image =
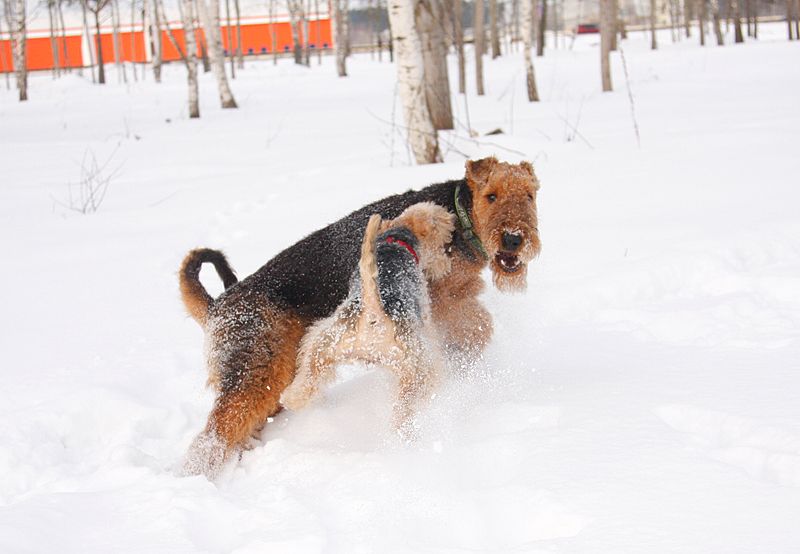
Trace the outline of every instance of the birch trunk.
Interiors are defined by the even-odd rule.
[[[232,32],[230,12],[230,0],[225,0],[226,20],[227,48],[227,54],[229,58],[232,79],[236,79],[235,70],[235,57],[233,53],[233,47]],[[223,49],[223,55],[225,50]]]
[[[300,65],[303,63],[302,50],[299,25],[300,25],[299,14],[300,9],[297,0],[287,0],[287,5],[290,17],[290,25],[293,43],[294,60],[295,64]]]
[[[238,69],[244,69],[244,63],[242,43],[241,16],[240,9],[240,4],[239,0],[234,0],[234,4],[236,23],[236,54]]]
[[[269,26],[273,59],[273,65],[277,65],[278,60],[277,43],[277,35],[275,32],[275,6],[276,0],[269,0],[269,10],[270,26]]]
[[[463,5],[462,0],[454,0],[454,13],[453,18],[455,43],[458,59],[458,72],[459,93],[466,94],[465,54],[464,49],[464,38],[462,18],[463,16]]]
[[[111,0],[112,18],[112,25],[114,52],[114,59],[115,65],[118,75],[118,81],[127,83],[127,74],[124,66],[122,62],[122,46],[120,34],[120,17],[118,0]]]
[[[48,0],[47,2],[49,26],[49,34],[51,50],[51,54],[53,59],[53,64],[52,71],[54,80],[59,74],[59,55],[56,37],[56,28],[54,13],[54,4],[53,0]]]
[[[610,70],[610,36],[613,31],[612,10],[613,4],[613,0],[601,0],[600,11],[601,49],[600,47],[601,59],[601,72],[602,88],[603,92],[613,91]],[[651,0],[651,5],[653,4],[655,0]]]
[[[495,59],[501,55],[500,43],[498,26],[497,15],[497,0],[489,0],[490,28],[490,38],[492,55],[492,59]]]
[[[650,16],[651,44],[651,50],[657,50],[656,25],[656,16],[657,4],[656,0],[650,0]]]
[[[309,9],[308,11],[304,5],[301,14],[302,43],[303,45],[303,64],[308,67],[310,67],[309,28],[309,20],[307,16]]]
[[[474,23],[473,27],[476,73],[477,94],[480,96],[484,95],[483,60],[483,56],[485,39],[484,18],[484,0],[475,0],[474,5]]]
[[[547,0],[542,0],[542,7],[541,16],[538,20],[537,50],[537,56],[543,56],[546,43],[547,13]],[[536,20],[537,14],[534,14],[534,20]],[[533,9],[536,10],[536,6],[534,5]]]
[[[710,0],[712,8],[713,26],[718,46],[723,46],[724,44],[723,34],[721,28],[721,23],[719,9],[719,0]]]
[[[62,6],[62,0],[57,0],[57,8],[60,25],[61,38],[62,42],[62,54],[61,59],[63,66],[67,72],[71,72],[68,54],[66,36],[66,30]]]
[[[525,63],[528,100],[532,102],[538,102],[539,99],[532,60],[532,38],[534,23],[534,18],[533,13],[535,8],[534,5],[535,0],[521,0],[521,13],[523,33],[524,63]]]
[[[734,29],[735,43],[740,43],[744,42],[744,38],[742,30],[741,16],[740,7],[740,0],[732,0],[733,19],[734,25]]]
[[[105,84],[105,74],[103,56],[101,35],[99,21],[99,17],[100,9],[98,9],[94,12],[96,29],[95,35],[96,53],[98,68],[98,84]]]
[[[700,45],[705,47],[705,37],[707,14],[706,4],[706,0],[698,0],[697,10],[698,20],[698,28],[700,39]]]
[[[189,118],[200,118],[199,103],[199,93],[197,69],[197,54],[196,33],[194,23],[194,11],[193,0],[181,0],[182,6],[182,16],[186,47],[185,62],[187,70]]]
[[[617,38],[619,24],[618,23],[619,4],[618,0],[612,0],[611,4],[612,10],[611,21],[612,27],[610,51],[617,51]]]
[[[152,67],[156,83],[161,83],[161,72],[163,61],[163,45],[161,29],[161,22],[157,7],[157,0],[144,0],[148,5],[150,15],[152,48],[153,48]]]
[[[11,35],[13,51],[12,52],[16,81],[19,94],[19,101],[28,101],[28,96],[27,88],[28,84],[28,77],[26,64],[27,42],[27,31],[26,24],[27,20],[25,0],[9,0],[9,6],[11,15],[9,24],[11,28]]]
[[[425,95],[432,122],[436,130],[449,130],[454,128],[450,95],[450,89],[446,58],[447,52],[445,39],[441,23],[444,19],[443,10],[438,0],[418,0],[415,5],[415,19],[417,32],[420,38],[423,60],[423,68],[425,87]]]
[[[685,33],[686,37],[689,38],[691,37],[691,30],[692,8],[692,4],[691,0],[683,0],[683,10]]]
[[[423,59],[420,40],[414,25],[415,21],[414,6],[411,0],[390,0],[388,4],[388,13],[393,35],[393,45],[398,75],[398,84],[408,136],[408,141],[417,163],[436,163],[441,161],[437,137],[425,99]]]
[[[96,82],[95,69],[94,44],[92,44],[91,35],[88,22],[88,8],[86,0],[81,0],[82,18],[84,35],[88,43],[88,48],[92,81],[94,83]]]
[[[334,32],[334,43],[336,61],[338,76],[343,77],[347,76],[346,63],[347,54],[346,39],[344,34],[345,28],[343,21],[344,14],[342,8],[343,0],[332,0]]]
[[[7,91],[11,89],[10,80],[10,74],[13,70],[13,64],[5,57],[5,48],[0,48],[0,72],[4,73],[5,77],[6,87]],[[0,35],[3,35],[3,21],[8,15],[8,9],[7,0],[3,0],[2,3],[3,12],[0,16]]]
[[[207,5],[206,0],[198,0],[197,4],[205,35],[208,47],[211,64],[217,81],[219,94],[222,108],[238,108],[231,90],[225,73],[224,62],[220,33],[220,29],[218,24],[219,4],[219,0],[209,0]]]

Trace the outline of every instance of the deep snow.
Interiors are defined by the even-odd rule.
[[[286,61],[250,63],[233,84],[241,110],[220,111],[210,74],[202,76],[202,120],[186,118],[184,74],[178,64],[166,68],[165,84],[143,83],[98,87],[75,75],[53,82],[47,74],[32,75],[29,103],[18,104],[13,91],[0,90],[0,235],[3,239],[0,418],[0,552],[791,552],[800,550],[800,229],[798,216],[800,43],[786,43],[784,26],[762,27],[759,42],[721,48],[671,43],[665,33],[655,53],[642,33],[623,43],[641,138],[637,147],[621,62],[613,59],[616,93],[600,94],[596,37],[581,37],[573,50],[553,50],[535,61],[543,103],[526,103],[521,53],[486,62],[487,96],[469,95],[470,126],[482,135],[500,126],[506,134],[468,138],[464,99],[455,102],[460,129],[442,135],[446,164],[413,168],[392,120],[401,125],[400,105],[393,109],[394,67],[362,55],[351,60],[348,79],[337,79],[331,58],[307,71]],[[484,363],[474,374],[449,378],[423,415],[424,431],[418,445],[400,446],[387,427],[392,384],[382,371],[354,368],[315,405],[298,414],[281,414],[265,429],[262,439],[214,483],[175,474],[187,446],[204,422],[213,397],[205,390],[201,332],[180,305],[175,271],[186,250],[199,245],[223,248],[242,277],[293,241],[375,198],[463,174],[464,156],[533,160],[543,185],[539,203],[544,254],[532,265],[526,295],[485,294],[497,328]],[[85,216],[61,208],[87,149],[119,170],[98,213]],[[209,290],[221,290],[215,276],[203,273]]]

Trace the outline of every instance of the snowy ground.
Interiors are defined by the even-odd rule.
[[[554,50],[535,62],[543,103],[526,103],[520,53],[487,63],[487,96],[469,96],[469,122],[481,135],[500,126],[506,134],[469,139],[464,101],[455,102],[460,129],[442,136],[447,164],[409,167],[407,151],[393,127],[394,68],[362,54],[351,61],[349,79],[337,79],[331,59],[309,71],[286,62],[249,64],[232,86],[242,109],[230,113],[219,110],[210,75],[203,76],[201,121],[187,120],[183,69],[167,67],[165,81],[96,87],[76,75],[53,82],[45,73],[32,76],[29,103],[17,104],[13,91],[0,90],[0,229],[3,240],[0,419],[0,552],[590,552],[797,552],[800,548],[800,226],[799,215],[800,43],[787,43],[783,25],[763,26],[759,43],[706,49],[661,37],[661,50],[650,53],[648,38],[640,33],[623,43],[642,144],[637,146],[621,61],[614,57],[614,94],[600,94],[597,37],[581,37],[572,51]],[[424,415],[425,433],[417,446],[402,447],[389,440],[388,419],[391,385],[383,373],[356,368],[319,403],[301,414],[282,414],[263,432],[263,441],[216,482],[175,476],[186,446],[203,424],[213,397],[204,387],[201,331],[184,313],[177,294],[176,268],[187,249],[201,244],[225,249],[241,277],[308,232],[384,195],[462,174],[464,158],[493,154],[508,160],[533,159],[543,185],[539,204],[544,252],[533,267],[525,296],[485,295],[497,325],[485,366],[468,379],[449,379]],[[84,217],[62,208],[87,149],[119,170],[98,213]],[[203,274],[210,289],[221,290],[214,276]]]

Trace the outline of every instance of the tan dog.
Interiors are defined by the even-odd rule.
[[[362,362],[386,367],[397,376],[399,389],[394,411],[394,423],[400,434],[409,439],[413,433],[412,419],[416,402],[425,397],[442,369],[443,363],[439,339],[432,322],[427,282],[440,279],[449,273],[452,263],[444,251],[454,229],[454,216],[444,208],[428,202],[412,205],[393,221],[382,221],[378,214],[371,216],[364,235],[358,268],[353,277],[348,297],[331,316],[312,325],[300,344],[296,377],[281,397],[281,405],[296,411],[306,405],[319,390],[320,384],[334,378],[336,364],[348,362]]]

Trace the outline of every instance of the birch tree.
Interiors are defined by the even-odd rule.
[[[290,17],[290,23],[294,52],[294,62],[298,65],[303,65],[303,55],[300,34],[301,24],[302,0],[287,0],[287,6]]]
[[[28,101],[28,96],[27,90],[28,80],[26,62],[27,40],[27,17],[25,0],[4,0],[4,8],[7,24],[10,30],[12,45],[12,55],[17,87],[19,95],[19,101]]]
[[[445,19],[443,7],[439,0],[415,0],[415,18],[417,33],[420,38],[423,60],[423,69],[425,85],[425,94],[432,121],[435,129],[440,130],[454,129],[447,64],[447,46],[442,23]]]
[[[462,0],[453,0],[453,31],[456,51],[458,59],[458,81],[459,93],[466,94],[466,84],[465,61],[463,25],[462,19],[463,15],[463,5]]]
[[[95,58],[93,45],[91,43],[91,35],[89,30],[88,17],[88,9],[86,0],[80,0],[80,2],[82,13],[83,33],[88,43],[88,49],[90,61],[90,66],[92,82],[96,83],[95,70]]]
[[[339,77],[343,77],[347,76],[346,62],[347,56],[347,38],[345,34],[346,28],[343,20],[347,15],[346,10],[347,0],[332,0],[335,56],[336,58],[337,72]]]
[[[649,17],[651,36],[651,50],[657,50],[656,25],[656,20],[657,0],[650,0],[650,12]]]
[[[241,16],[240,4],[239,0],[234,0],[234,4],[236,25],[236,51],[237,65],[239,69],[244,69],[244,63],[242,43]]]
[[[163,63],[163,45],[161,29],[162,27],[158,7],[157,0],[143,0],[146,7],[146,13],[150,16],[149,18],[151,33],[152,62],[152,66],[155,80],[158,84],[161,82],[161,71]]]
[[[121,82],[127,83],[127,74],[124,66],[122,62],[122,47],[120,35],[120,17],[118,0],[110,0],[110,2],[112,13],[112,24],[114,55],[114,61],[118,76],[118,80]]]
[[[524,60],[526,72],[526,79],[528,100],[532,102],[538,102],[539,98],[535,78],[534,69],[532,61],[532,37],[534,26],[534,4],[535,0],[521,0],[521,10],[522,25],[524,56]]]
[[[233,49],[232,30],[230,12],[230,0],[225,0],[226,29],[227,41],[228,48],[227,48],[230,65],[231,75],[232,80],[236,78],[235,69],[235,57],[233,53]]]
[[[612,10],[613,6],[613,0],[601,0],[600,7],[600,18],[601,46],[600,50],[601,56],[601,70],[602,90],[606,92],[613,91],[610,70],[610,58],[611,34],[613,30]],[[656,0],[651,0],[651,4]]]
[[[788,32],[788,40],[790,41],[795,40],[793,29],[793,8],[794,0],[786,0],[786,17]]]
[[[55,14],[55,0],[47,0],[48,17],[49,25],[49,35],[53,64],[52,71],[54,80],[59,74],[59,69],[60,65],[59,60],[59,52],[56,37],[56,28],[57,26]]]
[[[500,42],[497,15],[497,0],[489,0],[490,31],[490,36],[492,59],[495,59],[501,55]]]
[[[87,0],[86,5],[89,11],[94,15],[95,25],[95,45],[98,70],[98,84],[106,84],[104,64],[100,25],[99,21],[101,11],[108,5],[110,0]]]
[[[707,11],[706,0],[697,0],[696,12],[698,17],[698,28],[700,40],[700,45],[705,46],[706,23],[707,17]]]
[[[732,6],[732,12],[734,25],[734,29],[735,43],[740,43],[744,42],[744,38],[742,30],[741,15],[740,4],[740,0],[731,0]]]
[[[183,58],[187,69],[188,98],[189,114],[190,118],[200,118],[199,103],[199,93],[197,69],[197,55],[196,32],[194,24],[194,5],[193,0],[181,0],[182,9],[181,13],[186,46],[186,53]]]
[[[12,71],[13,64],[5,57],[5,48],[0,48],[0,73],[5,74],[6,89],[10,91],[10,79],[9,75]],[[7,21],[9,12],[8,7],[7,0],[2,0],[2,13],[0,13],[0,36],[4,35],[3,34],[4,21]]]
[[[473,28],[475,57],[477,94],[480,96],[484,95],[483,58],[485,38],[484,19],[484,0],[475,0],[474,5],[474,23]]]
[[[403,109],[409,144],[414,155],[416,162],[420,164],[441,162],[441,158],[436,131],[432,122],[425,97],[423,59],[420,39],[415,28],[415,18],[413,0],[388,0],[388,13],[393,36],[393,48],[398,75],[398,86]]]
[[[541,14],[538,20],[537,49],[537,56],[541,58],[544,54],[546,36],[547,8],[547,0],[541,0],[542,9]],[[533,8],[534,12],[533,19],[535,22],[537,17],[536,10],[536,4],[534,4]]]
[[[718,46],[723,46],[724,44],[723,34],[721,28],[721,24],[719,4],[719,0],[710,0],[712,11],[713,26],[716,39]]]
[[[217,81],[219,94],[222,108],[238,108],[229,85],[225,71],[219,24],[219,0],[198,0],[197,4],[205,35],[212,67]]]

